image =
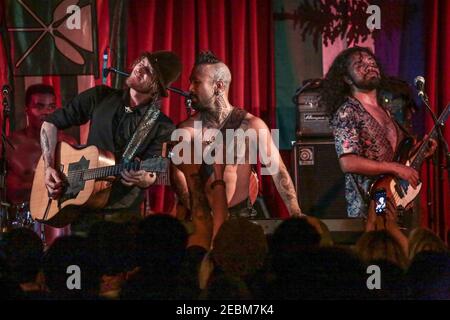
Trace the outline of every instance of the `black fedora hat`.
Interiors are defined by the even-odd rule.
[[[156,51],[152,53],[147,52],[145,55],[149,61],[155,71],[160,88],[160,92],[162,96],[167,97],[168,95],[167,89],[173,82],[177,80],[181,72],[181,62],[178,56],[174,53],[170,51]]]

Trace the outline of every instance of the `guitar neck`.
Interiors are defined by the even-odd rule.
[[[416,170],[419,171],[422,164],[425,158],[428,148],[428,143],[430,139],[433,139],[437,137],[438,131],[438,126],[442,126],[444,124],[448,117],[450,113],[450,105],[447,106],[447,107],[441,115],[429,134],[428,138],[424,141],[417,152],[415,157],[410,166]]]
[[[430,134],[428,139],[424,141],[417,152],[415,157],[410,166],[416,170],[419,171],[424,160],[428,147],[428,141],[431,139],[436,137],[436,128],[434,128],[432,132]]]
[[[141,169],[140,162],[131,162],[129,163],[123,163],[116,165],[103,167],[99,168],[89,169],[83,171],[83,180],[87,181],[88,180],[96,179],[100,179],[111,176],[118,176],[122,170],[132,170],[136,171]]]

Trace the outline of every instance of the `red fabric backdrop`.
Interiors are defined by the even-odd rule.
[[[271,128],[275,127],[274,67],[273,32],[271,0],[169,0],[123,1],[98,0],[94,2],[96,6],[98,58],[101,62],[104,49],[111,48],[108,66],[129,66],[141,51],[172,50],[180,56],[183,66],[181,78],[173,85],[186,90],[189,84],[189,74],[197,53],[201,50],[210,49],[229,66],[233,77],[230,94],[231,103],[261,117]],[[15,114],[16,125],[19,129],[24,126],[23,115],[24,91],[30,84],[42,82],[53,85],[57,93],[57,102],[59,106],[70,100],[76,94],[102,82],[102,77],[84,76],[43,76],[41,77],[15,77],[15,103],[17,110]],[[287,216],[287,211],[283,204],[279,203],[280,198],[273,196],[276,191],[272,181],[266,177],[261,181],[261,189],[272,216]],[[169,211],[173,205],[173,194],[168,187],[156,187],[150,189],[150,206],[153,211]],[[176,124],[187,117],[183,99],[173,93],[164,100],[162,109]],[[2,36],[0,53],[1,77],[2,83],[8,83],[8,73],[8,58],[4,49]],[[79,133],[81,143],[85,143],[89,128],[88,124],[81,127]],[[3,20],[4,3],[0,2],[0,13]],[[113,80],[109,77],[107,84],[112,86]],[[98,63],[99,73],[101,74],[102,63]]]
[[[232,81],[230,93],[230,100],[233,105],[241,107],[265,120],[270,127],[275,128],[274,71],[272,13],[270,0],[219,0],[215,1],[201,0],[187,0],[183,1],[167,0],[155,1],[133,1],[129,3],[128,13],[126,62],[128,66],[142,50],[172,50],[181,56],[183,67],[181,78],[173,85],[187,90],[189,83],[189,75],[197,53],[201,50],[210,49],[230,67],[232,74]],[[156,211],[168,211],[173,203],[172,194],[164,187],[153,187],[150,193],[151,208]],[[186,118],[184,102],[180,97],[172,95],[165,99],[162,110],[176,123]],[[271,181],[265,178],[261,185],[271,216],[287,216],[287,211],[283,204],[277,203],[273,196],[275,189]]]
[[[427,22],[427,73],[426,77],[428,81],[426,87],[430,100],[430,104],[434,112],[439,115],[450,102],[450,40],[449,36],[450,32],[450,2],[445,0],[435,0],[428,3],[426,12]],[[421,204],[423,224],[431,226],[444,239],[448,235],[450,228],[450,192],[447,171],[441,170],[436,166],[431,165],[423,170],[422,174],[429,174],[431,178],[431,185],[424,185]],[[450,123],[448,120],[443,133],[446,141],[450,141]],[[427,206],[427,191],[429,187],[434,191],[430,206]],[[426,121],[426,126],[429,130],[433,125],[431,118],[427,116]],[[443,150],[440,150],[439,157],[443,159]]]
[[[204,49],[212,50],[229,65],[233,76],[230,95],[230,100],[234,105],[242,107],[265,120],[271,128],[275,128],[274,66],[272,0],[171,0],[123,1],[96,0],[98,57],[101,62],[103,51],[108,47],[124,47],[124,52],[112,53],[110,65],[128,65],[143,50],[173,50],[181,57],[183,68],[181,77],[174,85],[187,90],[190,70],[198,51]],[[450,26],[448,22],[450,17],[450,2],[442,0],[427,1],[428,7],[426,28],[427,32],[427,89],[433,107],[438,114],[450,100],[450,63],[448,59],[450,52]],[[438,173],[434,167],[428,171],[434,179],[430,185],[424,185],[424,190],[433,189],[434,198],[431,207],[427,207],[426,192],[422,192],[423,225],[433,226],[442,236],[447,233],[450,225],[450,205],[448,181],[444,172]],[[15,77],[15,100],[17,109],[22,108],[24,91],[27,85],[38,82],[53,84],[59,93],[57,102],[64,103],[78,92],[100,83],[103,79],[90,76],[67,77],[61,76],[47,76],[43,77]],[[262,192],[271,215],[285,217],[287,212],[269,177],[263,177]],[[163,187],[154,187],[151,193],[151,206],[154,211],[166,211],[171,208],[173,200],[172,193]],[[176,123],[186,118],[186,114],[183,100],[172,93],[169,98],[164,100],[163,110]],[[7,54],[4,49],[7,34],[5,31],[0,38],[0,84],[12,82],[8,72]],[[87,126],[80,129],[80,141],[85,141]],[[4,23],[2,9],[4,2],[0,1],[0,24]],[[121,15],[117,8],[126,8],[126,17]],[[290,156],[286,151],[282,157],[289,162]],[[450,140],[450,130],[445,129],[445,137]],[[431,121],[427,118],[427,126],[431,127]],[[118,33],[124,23],[127,25]],[[20,120],[16,113],[16,123]]]

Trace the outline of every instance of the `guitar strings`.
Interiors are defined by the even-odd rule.
[[[114,174],[114,169],[118,170],[118,172],[122,171],[124,169],[129,169],[127,170],[134,169],[132,170],[140,169],[140,163],[132,163],[128,165],[126,164],[122,164],[104,167],[100,168],[82,169],[73,170],[67,173],[67,179],[70,183],[71,182],[82,179],[85,180],[95,179],[97,175],[101,176],[106,174],[106,170],[112,170]],[[93,175],[87,179],[85,179],[85,175]]]

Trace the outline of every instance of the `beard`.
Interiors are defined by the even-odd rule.
[[[158,84],[150,79],[144,82],[140,81],[135,77],[131,76],[126,79],[126,83],[128,87],[133,89],[138,92],[144,94],[149,94],[155,92],[157,92],[158,88]]]
[[[206,103],[200,102],[199,98],[197,96],[193,95],[191,95],[192,101],[192,108],[197,111],[200,112],[207,112],[213,109],[210,103]],[[210,100],[209,102],[211,102]]]
[[[200,103],[196,102],[192,102],[192,108],[197,111],[200,112],[206,112],[210,110],[209,108]]]
[[[355,85],[355,87],[361,90],[365,90],[369,91],[374,90],[379,88],[381,80],[379,76],[377,75],[376,77],[372,77],[368,78],[369,77],[364,77],[364,79],[359,81],[355,81],[352,77],[353,84]]]

